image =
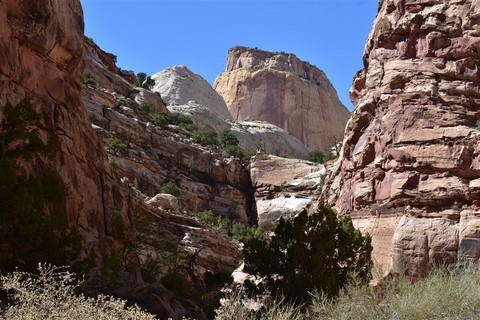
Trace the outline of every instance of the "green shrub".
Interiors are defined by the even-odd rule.
[[[151,109],[151,106],[150,105],[145,103],[141,103],[138,108],[140,112],[144,113],[145,114],[146,114],[150,113]]]
[[[197,127],[193,123],[192,119],[185,115],[177,113],[170,113],[163,112],[154,114],[152,118],[152,122],[157,126],[165,127],[169,124],[173,125],[177,125],[182,127],[188,131],[192,130],[195,131]]]
[[[321,163],[323,164],[325,161],[325,155],[322,151],[318,150],[312,150],[314,151],[310,151],[306,156],[305,159],[312,162]]]
[[[181,194],[178,184],[175,180],[167,180],[162,186],[161,188],[161,192],[173,195],[177,197]]]
[[[197,216],[203,224],[207,227],[209,227],[221,234],[225,236],[228,236],[230,230],[229,221],[225,218],[219,215],[214,215],[212,211],[210,210],[205,210],[207,211],[202,211],[197,213]]]
[[[169,123],[169,119],[168,117],[169,113],[167,113],[161,112],[163,113],[158,113],[154,114],[152,118],[152,122],[157,126],[164,127],[168,125]]]
[[[111,150],[117,154],[121,156],[128,156],[129,152],[128,147],[126,144],[120,142],[118,139],[114,138],[111,138],[107,140],[107,147]]]
[[[230,232],[229,232],[232,239],[240,242],[245,243],[250,240],[259,237],[259,232],[257,228],[240,223],[233,223],[230,228]]]
[[[143,72],[139,72],[136,76],[136,80],[135,85],[139,87],[144,87],[142,88],[147,89],[151,90],[154,87],[155,83],[155,81],[149,76],[147,76],[147,74]]]
[[[193,137],[195,141],[203,146],[208,146],[213,147],[218,146],[219,143],[217,137],[217,133],[213,131],[208,131],[198,130],[194,135],[194,137]]]
[[[229,145],[224,148],[225,152],[229,155],[239,159],[242,160],[246,158],[245,151],[238,145]]]
[[[239,142],[237,138],[229,129],[224,129],[226,130],[221,131],[219,135],[219,141],[222,148],[226,148],[228,146],[238,146],[239,144]]]
[[[301,304],[309,301],[309,293],[317,289],[330,297],[337,295],[340,289],[347,284],[349,274],[355,272],[365,282],[370,279],[370,271],[372,263],[370,257],[372,250],[370,236],[364,236],[354,228],[351,219],[347,217],[338,220],[335,213],[331,208],[323,206],[316,213],[309,216],[306,211],[302,211],[291,221],[280,220],[272,239],[253,239],[247,242],[244,247],[245,265],[245,272],[264,277],[266,288],[275,296],[281,296],[289,301]],[[256,292],[256,285],[246,283],[250,292]]]
[[[88,298],[82,295],[75,295],[80,283],[75,280],[74,274],[57,267],[45,264],[38,264],[38,275],[24,272],[15,272],[0,277],[0,288],[11,293],[14,303],[1,312],[0,319],[22,319],[26,320],[41,319],[136,319],[157,319],[154,315],[147,313],[136,306],[127,307],[125,301],[102,295],[92,298]]]
[[[84,84],[88,86],[96,87],[97,83],[95,79],[91,73],[86,73],[84,79]]]
[[[108,156],[107,160],[108,162],[112,167],[112,168],[117,169],[119,165],[118,159],[117,161],[114,157],[110,156]]]

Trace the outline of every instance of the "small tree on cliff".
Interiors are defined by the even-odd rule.
[[[330,207],[322,206],[315,214],[309,215],[305,210],[301,212],[291,221],[281,219],[271,239],[253,239],[247,242],[244,249],[245,261],[245,271],[263,277],[266,288],[274,295],[280,295],[290,301],[297,303],[304,303],[310,299],[310,292],[317,290],[331,297],[337,295],[340,289],[345,286],[351,273],[355,273],[361,280],[368,281],[370,277],[372,245],[369,235],[362,236],[359,230],[354,228],[350,217],[344,217],[338,220],[335,213]],[[247,291],[255,292],[256,287],[247,282]]]

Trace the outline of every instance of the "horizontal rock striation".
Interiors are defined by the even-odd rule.
[[[282,128],[312,149],[318,149],[327,150],[334,144],[334,140],[341,140],[344,128],[349,116],[349,111],[339,101],[336,91],[323,72],[314,66],[298,59],[295,55],[282,52],[275,53],[244,47],[234,47],[229,50],[226,71],[220,74],[215,81],[214,88],[224,99],[232,115],[235,120],[260,120],[269,122]]]
[[[168,108],[171,112],[184,114],[192,118],[193,122],[201,129],[219,132],[228,129],[232,130],[242,147],[251,152],[256,152],[260,146],[268,153],[289,157],[303,158],[309,150],[302,142],[288,134],[285,130],[264,121],[233,121],[222,97],[200,76],[194,73],[184,66],[174,66],[158,73],[153,76],[156,82],[154,90],[160,93],[162,97],[166,102]]]
[[[252,184],[255,190],[255,197],[259,224],[266,221],[271,222],[277,222],[282,218],[286,219],[290,218],[303,209],[310,206],[317,200],[320,195],[321,191],[322,178],[325,174],[325,167],[319,164],[297,159],[288,159],[266,154],[262,152],[258,152],[251,160],[250,169]]]
[[[83,35],[83,14],[79,0],[45,1],[18,1],[0,1],[0,119],[4,120],[6,102],[16,104],[26,97],[30,98],[32,105],[41,117],[40,125],[35,129],[41,138],[54,137],[58,140],[58,152],[45,156],[40,153],[33,154],[28,160],[16,159],[22,175],[33,176],[41,176],[48,173],[58,175],[64,188],[65,199],[60,203],[54,204],[45,208],[47,214],[62,212],[60,219],[65,219],[68,227],[79,231],[83,239],[82,251],[79,258],[85,257],[91,249],[98,257],[97,264],[114,246],[114,236],[112,230],[112,221],[116,219],[128,225],[131,202],[130,195],[123,186],[119,185],[114,173],[108,163],[100,140],[92,129],[83,104],[81,95],[84,76]],[[29,257],[24,257],[24,262],[35,258],[32,252]],[[20,263],[17,261],[0,261],[0,263]]]
[[[480,117],[480,2],[473,0],[444,1],[436,0],[384,0],[380,2],[379,12],[365,47],[364,60],[365,68],[356,75],[351,91],[351,96],[355,109],[346,127],[342,155],[331,175],[324,197],[327,202],[334,205],[340,214],[350,214],[357,225],[370,232],[373,237],[374,254],[379,262],[392,265],[395,272],[405,272],[411,275],[424,275],[433,263],[454,263],[460,255],[476,260],[480,259],[480,201],[480,133],[478,124]]]

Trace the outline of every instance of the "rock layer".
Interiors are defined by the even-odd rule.
[[[252,184],[255,190],[255,196],[258,218],[258,222],[261,223],[265,221],[276,222],[281,218],[288,219],[298,212],[314,203],[318,198],[321,192],[321,184],[322,178],[325,174],[325,169],[323,165],[318,164],[296,159],[288,159],[266,154],[262,152],[258,152],[251,160],[250,169]]]
[[[35,109],[40,113],[42,125],[37,128],[40,136],[57,136],[59,141],[59,152],[49,157],[35,155],[31,160],[21,164],[22,173],[33,176],[46,171],[55,172],[63,182],[66,196],[63,207],[69,227],[78,229],[84,238],[84,254],[92,248],[100,259],[112,248],[113,237],[111,224],[114,219],[119,219],[128,225],[131,202],[125,188],[119,185],[111,168],[106,161],[106,156],[100,141],[92,129],[83,104],[81,94],[84,74],[83,51],[83,14],[79,0],[56,1],[52,0],[38,1],[0,1],[0,94],[1,118],[4,118],[4,107],[7,102],[15,104],[26,97],[30,98]]]
[[[480,2],[473,0],[446,1],[434,0],[383,0],[366,45],[364,56],[365,68],[356,75],[351,92],[351,96],[355,109],[347,125],[343,147],[343,153],[336,165],[324,194],[325,200],[334,205],[340,214],[351,214],[358,225],[373,235],[374,255],[379,262],[392,264],[394,271],[423,276],[432,263],[454,263],[460,255],[476,260],[480,259],[480,239],[478,235],[480,224],[480,196],[478,185],[480,174],[480,132],[478,127],[480,98]]]
[[[155,74],[152,77],[155,81],[154,91],[159,92],[168,105],[186,105],[190,101],[194,101],[198,104],[205,106],[216,115],[223,119],[230,119],[232,118],[223,98],[214,91],[209,83],[199,75],[194,73],[184,66],[173,66]]]
[[[279,126],[298,139],[311,149],[318,149],[327,150],[337,141],[341,140],[345,126],[349,116],[349,111],[339,101],[336,91],[323,72],[311,64],[301,61],[294,54],[280,53],[273,53],[260,50],[242,47],[235,47],[229,50],[226,71],[220,74],[215,81],[214,87],[223,97],[232,115],[235,120],[263,120]]]
[[[190,117],[199,128],[219,132],[228,129],[232,130],[243,148],[251,152],[256,152],[260,146],[268,153],[289,157],[303,158],[309,150],[303,143],[275,125],[262,121],[233,121],[222,97],[200,76],[194,73],[184,66],[174,66],[158,73],[153,76],[156,82],[154,90],[159,92],[168,105],[168,109],[172,112],[185,114]]]

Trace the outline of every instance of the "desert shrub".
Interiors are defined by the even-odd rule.
[[[203,146],[209,146],[213,147],[218,146],[219,143],[217,137],[217,133],[213,131],[209,131],[199,130],[194,134],[194,137],[193,137],[195,141]]]
[[[75,292],[80,284],[75,278],[73,274],[61,268],[45,264],[38,264],[38,275],[18,271],[0,277],[0,288],[9,292],[14,303],[8,306],[1,314],[0,319],[20,319],[24,320],[45,319],[136,319],[156,319],[154,316],[142,310],[136,306],[132,307],[126,307],[126,302],[109,296],[100,295],[96,298],[88,298],[82,295],[76,295]]]
[[[259,232],[257,228],[253,226],[249,226],[241,223],[233,223],[230,228],[229,231],[230,237],[234,240],[244,243],[252,239],[260,237],[259,236]]]
[[[221,234],[228,236],[230,228],[228,219],[221,217],[223,216],[213,214],[212,210],[208,210],[199,212],[196,215],[202,223],[206,226],[211,228]]]
[[[224,149],[227,154],[241,160],[245,159],[246,157],[245,151],[238,145],[229,145],[224,148]]]
[[[184,114],[174,113],[161,112],[153,115],[152,117],[152,121],[155,125],[164,127],[169,124],[176,125],[183,127],[188,131],[192,130],[196,132],[197,128],[193,123],[192,119]]]
[[[435,269],[424,279],[414,282],[406,278],[398,278],[389,277],[381,280],[379,284],[375,287],[366,286],[355,281],[345,288],[335,300],[327,299],[320,294],[314,294],[310,312],[311,319],[359,319],[439,319],[477,319],[480,308],[480,272],[477,266],[470,266],[452,274],[443,269]]]
[[[149,76],[147,76],[147,74],[143,72],[139,72],[136,76],[136,81],[135,85],[142,88],[151,90],[154,86],[155,85],[155,81]]]
[[[169,113],[161,112],[162,113],[157,113],[153,115],[152,120],[153,123],[157,126],[165,127],[166,126],[169,124],[169,119],[168,117]]]
[[[305,159],[312,162],[320,163],[324,163],[325,161],[325,155],[322,151],[318,150],[312,150],[306,155]]]
[[[288,301],[298,303],[305,303],[310,299],[309,293],[317,289],[330,297],[337,295],[340,289],[346,285],[350,273],[355,272],[362,281],[368,281],[370,277],[371,261],[370,257],[372,249],[369,235],[364,236],[354,228],[351,220],[348,216],[338,220],[335,212],[327,206],[323,206],[314,214],[308,215],[306,211],[301,211],[291,222],[281,219],[275,230],[275,234],[271,238],[263,239],[253,239],[247,242],[244,249],[245,261],[245,271],[265,279],[265,287],[275,296],[284,297]],[[254,284],[246,285],[250,292],[255,293],[257,288]]]
[[[239,145],[239,142],[235,135],[228,129],[224,129],[226,130],[221,131],[219,135],[219,141],[222,148],[226,148],[228,146],[235,146]]]
[[[247,307],[252,301],[261,302],[257,300],[253,300],[246,297],[246,293],[239,289],[235,289],[232,291],[227,292],[224,298],[224,302],[221,307],[216,310],[216,320],[235,320],[239,319],[246,320],[295,320],[310,319],[296,306],[281,300],[277,300],[269,296],[265,297],[261,303],[262,306],[257,309]]]
[[[117,169],[119,165],[118,159],[117,161],[114,157],[110,156],[108,156],[107,160],[108,162],[112,167],[112,168]]]
[[[176,196],[177,198],[180,194],[181,193],[177,182],[174,180],[169,179],[163,184],[161,188],[161,192],[164,193],[170,194]]]
[[[96,87],[97,83],[95,79],[91,73],[86,73],[84,79],[84,84],[88,86]]]
[[[128,156],[129,152],[128,147],[127,145],[119,141],[119,140],[115,138],[111,138],[107,140],[107,147],[111,150],[117,154],[121,156]]]
[[[141,103],[138,108],[139,111],[145,114],[146,114],[150,113],[151,109],[151,106],[150,105],[145,103]]]

